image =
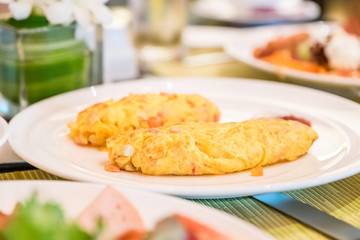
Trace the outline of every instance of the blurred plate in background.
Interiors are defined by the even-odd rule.
[[[192,6],[191,10],[194,15],[208,19],[220,21],[237,24],[258,25],[285,22],[293,22],[308,21],[316,19],[321,15],[321,9],[317,3],[310,1],[297,1],[293,3],[295,1],[288,1],[293,4],[267,5],[269,4],[256,7],[255,3],[260,1],[244,1],[242,4],[240,0],[234,1],[236,0],[196,0]],[[243,6],[248,3],[248,8]],[[274,3],[278,1],[270,1]]]
[[[256,48],[265,46],[270,41],[276,39],[282,36],[286,37],[294,34],[304,32],[308,33],[312,38],[320,40],[325,38],[332,32],[340,28],[340,25],[335,23],[319,22],[313,22],[315,23],[285,25],[279,26],[266,26],[253,28],[243,31],[234,38],[225,44],[224,48],[226,53],[238,60],[248,65],[274,74],[279,76],[279,78],[289,82],[316,88],[334,93],[355,100],[359,100],[360,96],[360,79],[356,78],[338,76],[326,74],[321,74],[302,71],[284,67],[280,67],[256,58],[254,56],[254,51]]]

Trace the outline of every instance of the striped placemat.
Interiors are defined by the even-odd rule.
[[[271,234],[277,239],[330,239],[308,226],[303,224],[294,219],[271,208],[251,197],[243,197],[241,198],[209,199],[190,199],[192,201],[215,208],[236,216],[246,221]],[[313,206],[355,226],[360,228],[360,173],[351,177],[338,181],[320,186],[299,190],[285,192],[285,194]],[[41,170],[30,170],[28,171],[21,171],[5,173],[0,174],[0,180],[65,180]]]
[[[54,175],[53,175],[41,170],[31,170],[27,171],[19,171],[3,173],[0,174],[0,180],[63,180],[63,179]]]

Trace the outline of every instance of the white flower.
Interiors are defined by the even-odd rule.
[[[110,9],[104,4],[109,0],[0,0],[0,3],[8,4],[12,17],[17,20],[22,20],[28,18],[33,10],[35,9],[42,14],[44,13],[48,21],[53,24],[69,25],[76,20],[77,26],[75,34],[77,39],[83,39],[86,43],[91,51],[96,48],[95,43],[95,26],[91,22],[95,21],[102,24],[109,24],[112,20],[112,15]]]
[[[44,10],[45,14],[46,17],[49,22],[53,24],[60,24],[67,25],[71,23],[74,19],[72,13],[71,3],[61,2],[54,2]]]
[[[51,3],[58,0],[0,0],[0,3],[3,3],[8,4],[10,12],[13,18],[17,20],[23,20],[29,17],[33,9],[36,8],[41,9],[39,10],[44,11],[45,7]]]
[[[0,0],[0,3],[3,3],[8,4],[9,8],[10,11],[14,19],[18,20],[22,20],[28,18],[32,10],[33,4],[33,0],[20,0],[16,1],[12,0]]]
[[[90,24],[92,18],[96,19],[99,23],[106,24],[110,23],[112,20],[112,16],[110,11],[105,4],[108,0],[63,0],[50,4],[48,8],[44,11],[50,23],[55,24],[68,24],[74,20],[81,25],[86,26]]]
[[[22,20],[28,18],[31,12],[32,8],[32,3],[29,1],[23,0],[25,1],[11,2],[9,5],[9,9],[11,12],[15,20]]]
[[[0,3],[4,3],[9,5],[9,9],[13,18],[17,20],[22,20],[28,18],[34,8],[41,10],[45,15],[48,20],[51,24],[60,24],[67,25],[76,20],[77,23],[83,26],[88,26],[93,19],[100,23],[105,24],[111,23],[112,19],[112,15],[110,9],[104,4],[109,0],[0,0]]]

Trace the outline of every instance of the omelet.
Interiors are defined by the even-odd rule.
[[[318,137],[317,132],[309,126],[298,121],[279,119],[254,119],[241,122],[219,123],[196,123],[182,124],[174,126],[130,131],[112,137],[107,140],[107,148],[109,152],[109,165],[117,165],[121,170],[136,171],[151,175],[188,175],[221,174],[230,173],[267,165],[282,161],[293,161],[306,153]]]
[[[163,126],[170,126],[175,124],[193,122],[217,122],[221,116],[217,105],[202,96],[195,94],[182,94],[150,93],[148,94],[131,94],[117,101],[110,100],[93,105],[80,112],[77,117],[76,121],[69,123],[70,135],[75,142],[80,145],[88,145],[98,147],[105,147],[106,139],[116,134],[136,129],[160,127]]]

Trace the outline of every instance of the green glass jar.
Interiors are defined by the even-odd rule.
[[[27,106],[43,99],[65,92],[84,87],[101,83],[102,75],[101,67],[102,63],[101,58],[101,54],[97,51],[90,51],[85,42],[75,38],[76,26],[72,25],[66,26],[52,25],[37,27],[20,27],[15,24],[0,23],[0,91],[7,104],[5,108],[3,103],[0,110],[4,116],[9,118]],[[101,50],[99,43],[95,46]]]

